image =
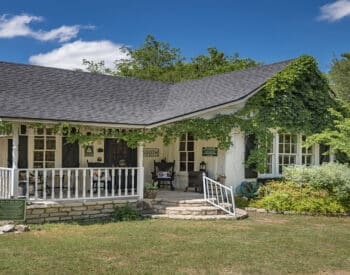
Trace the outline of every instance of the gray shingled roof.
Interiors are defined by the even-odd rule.
[[[12,118],[67,121],[118,124],[143,125],[149,125],[153,124],[243,99],[260,87],[270,78],[285,68],[292,61],[284,61],[277,63],[256,67],[174,84],[145,80],[116,77],[30,65],[0,62],[0,118]]]

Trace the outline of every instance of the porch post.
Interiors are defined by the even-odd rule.
[[[144,167],[143,156],[143,152],[144,144],[140,142],[137,148],[137,165],[138,169],[137,184],[138,196],[139,194],[139,199],[143,199],[144,185]]]
[[[13,124],[12,127],[12,167],[11,186],[11,195],[14,199],[15,198],[17,197],[18,177],[18,155],[19,135],[19,127],[17,124]]]

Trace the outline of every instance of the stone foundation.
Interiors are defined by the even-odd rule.
[[[132,207],[142,210],[142,204],[137,200],[97,200],[99,201],[65,202],[48,202],[28,203],[26,211],[26,222],[29,224],[38,224],[50,222],[84,221],[106,220],[110,218],[116,206],[124,206],[127,204]]]

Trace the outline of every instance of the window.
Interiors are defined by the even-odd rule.
[[[320,164],[325,163],[331,162],[330,161],[330,146],[328,145],[320,144],[319,147],[319,154]]]
[[[272,174],[273,172],[273,160],[274,154],[273,149],[273,145],[272,143],[268,150],[267,155],[268,153],[267,158],[267,172],[268,174]]]
[[[303,147],[302,148],[302,165],[306,165],[308,166],[312,165],[313,161],[313,152],[312,147],[307,147],[309,148]],[[306,136],[303,135],[302,138],[302,146],[306,140]]]
[[[55,167],[56,153],[56,138],[52,129],[48,128],[46,129],[38,128],[35,130],[34,143],[34,168],[51,168]]]
[[[293,165],[291,164],[296,164],[297,148],[297,135],[283,134],[279,134],[278,152],[278,156],[279,164],[278,171],[281,175],[284,166]]]
[[[195,159],[194,148],[194,139],[193,135],[189,134],[184,134],[180,139],[179,145],[180,163],[180,171],[194,171],[194,163]]]

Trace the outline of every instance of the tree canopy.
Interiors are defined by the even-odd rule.
[[[208,53],[199,55],[189,60],[182,55],[180,49],[171,47],[169,43],[156,40],[154,36],[148,35],[143,44],[138,48],[134,49],[125,47],[124,49],[130,58],[115,62],[115,69],[106,68],[103,61],[97,62],[85,60],[83,62],[89,72],[107,74],[118,76],[155,80],[169,82],[177,82],[186,80],[199,78],[216,74],[229,72],[231,71],[245,69],[249,67],[257,66],[260,63],[248,58],[240,58],[239,54],[227,55],[213,47],[208,48]]]
[[[329,74],[333,88],[338,97],[350,103],[350,53],[343,53],[341,59],[339,59],[335,58],[332,62],[332,66],[330,71]]]

